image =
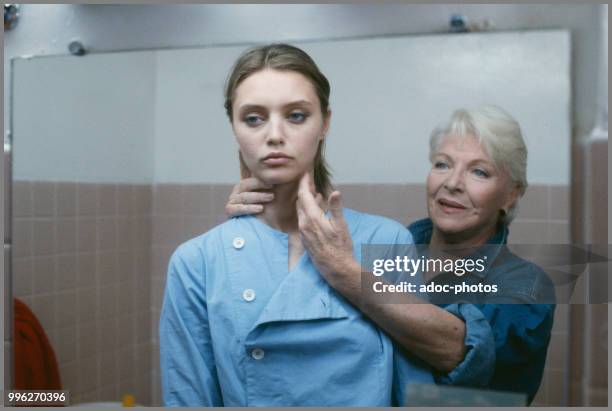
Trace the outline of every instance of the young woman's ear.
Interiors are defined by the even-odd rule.
[[[332,113],[329,109],[327,113],[324,117],[323,122],[323,127],[321,132],[320,141],[324,141],[325,138],[329,129]]]

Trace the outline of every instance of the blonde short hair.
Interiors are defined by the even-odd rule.
[[[525,192],[528,185],[526,176],[527,160],[527,150],[519,123],[509,114],[504,110],[496,106],[486,106],[472,109],[458,109],[452,115],[448,123],[433,130],[430,139],[430,160],[435,155],[444,138],[450,135],[463,136],[474,135],[491,158],[495,166],[499,169],[507,172],[514,187],[518,187],[520,198]],[[502,223],[508,225],[515,218],[518,208],[518,199],[501,218]]]

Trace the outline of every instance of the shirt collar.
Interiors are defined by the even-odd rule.
[[[484,246],[476,249],[470,258],[475,259],[486,257],[489,267],[493,264],[494,259],[498,256],[502,248],[504,248],[507,243],[509,232],[507,225],[500,225],[500,226],[494,235],[489,238]],[[433,224],[430,218],[423,218],[412,223],[407,227],[412,234],[415,244],[429,244],[431,240],[433,229]],[[485,270],[481,272],[475,271],[474,274],[478,276],[484,277],[488,270]]]

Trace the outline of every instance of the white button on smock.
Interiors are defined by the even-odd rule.
[[[260,348],[256,348],[252,350],[251,353],[252,358],[256,360],[260,360],[264,358],[265,354],[264,350]]]
[[[252,289],[245,289],[242,294],[243,298],[245,301],[250,302],[254,300],[256,296],[256,294],[254,290]]]
[[[235,237],[233,240],[233,247],[236,249],[240,249],[244,247],[245,241],[242,237]]]

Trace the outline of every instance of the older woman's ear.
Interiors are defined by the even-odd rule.
[[[510,209],[511,209],[515,206],[518,201],[520,196],[521,190],[519,185],[515,185],[511,190],[508,195],[508,199],[501,209],[502,212],[507,215],[508,214]]]

